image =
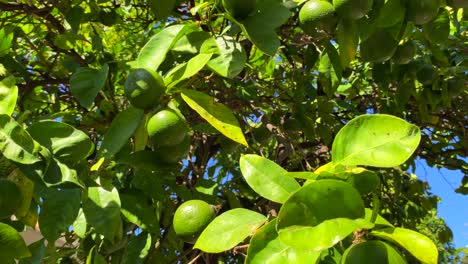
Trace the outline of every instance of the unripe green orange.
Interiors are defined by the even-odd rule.
[[[373,0],[333,0],[333,4],[336,11],[337,11],[339,15],[343,17],[348,18],[355,20],[359,19],[366,15],[372,8]]]
[[[162,95],[165,93],[165,86],[164,82],[160,76],[155,72],[150,70],[144,69],[136,69],[130,73],[126,80],[124,90],[126,96],[132,105],[138,108],[146,109],[154,107],[158,105]]]
[[[171,164],[172,163],[176,163],[187,156],[190,150],[191,143],[191,139],[189,135],[187,135],[181,142],[175,145],[167,146],[160,146],[155,148],[156,156],[160,162]]]
[[[363,242],[354,245],[347,249],[344,253],[342,257],[341,264],[362,264],[366,263],[385,264],[406,264],[407,262],[399,252],[394,248],[388,244],[384,242],[375,240]]]
[[[322,30],[329,32],[333,31],[335,27],[337,22],[337,18],[335,14],[335,9],[331,3],[323,0],[310,0],[305,3],[301,8],[299,12],[299,20],[301,28],[308,34],[315,34],[317,29]]]
[[[188,127],[185,120],[177,113],[171,109],[166,109],[159,112],[152,116],[148,122],[147,126],[147,130],[148,134],[152,139],[155,144],[159,146],[173,146],[182,142],[186,136],[188,132]]]
[[[200,200],[189,200],[180,205],[175,212],[173,220],[173,227],[175,232],[180,238],[189,243],[194,243],[195,241],[201,233],[215,217],[215,211],[212,206],[204,201]]]

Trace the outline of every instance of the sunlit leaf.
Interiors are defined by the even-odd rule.
[[[18,96],[18,88],[15,84],[15,81],[13,77],[8,77],[0,81],[0,114],[12,115],[15,109],[16,104]]]
[[[32,138],[14,119],[9,116],[4,114],[0,114],[0,152],[7,158],[14,161],[24,164],[31,164],[40,161],[40,160],[36,154],[34,142]]]
[[[12,227],[4,223],[0,223],[0,259],[3,261],[9,261],[13,259],[13,258],[17,258],[30,257],[31,254],[25,243],[23,239],[17,231]]]

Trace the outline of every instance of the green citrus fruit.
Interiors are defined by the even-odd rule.
[[[225,9],[230,15],[237,19],[243,19],[247,17],[253,12],[255,11],[256,4],[256,0],[223,0],[222,2]]]
[[[416,0],[418,1],[411,0],[407,0],[406,3],[406,20],[411,21],[416,25],[422,25],[430,21],[438,14],[439,4],[438,0]]]
[[[396,51],[392,58],[393,62],[397,64],[406,64],[410,62],[414,57],[416,53],[417,48],[414,42],[412,41],[408,41],[403,44],[398,46]]]
[[[376,31],[365,40],[361,42],[361,47],[360,45],[361,52],[361,56],[364,61],[373,62],[383,62],[389,60],[394,54],[397,48],[398,43],[389,32],[383,29],[381,29]]]
[[[169,146],[160,146],[156,148],[155,152],[157,153],[156,156],[158,160],[163,162],[164,163],[176,163],[187,156],[190,150],[191,143],[191,139],[189,135],[187,135],[181,142],[175,145]]]
[[[437,77],[438,75],[437,68],[434,66],[430,64],[422,64],[418,69],[416,73],[416,76],[419,82],[425,85],[431,85]]]
[[[450,7],[461,8],[467,8],[468,6],[468,1],[464,0],[447,0],[447,5],[452,6]]]
[[[185,120],[180,116],[172,109],[166,109],[159,112],[152,116],[148,122],[147,126],[147,130],[148,134],[153,140],[156,145],[163,146],[173,146],[178,144],[182,142],[186,136],[188,131],[188,127]]]
[[[200,200],[190,200],[180,205],[175,212],[173,220],[173,225],[175,233],[186,242],[193,243],[210,222],[215,218],[215,212],[212,206],[204,201]]]
[[[0,179],[0,218],[5,218],[10,216],[15,213],[16,209],[21,205],[22,199],[22,193],[19,187],[13,182],[9,180],[4,179]]]
[[[132,105],[138,108],[146,109],[157,106],[161,97],[165,92],[165,87],[164,82],[160,76],[155,72],[145,69],[136,69],[130,73],[126,80],[124,90],[126,96]]]
[[[344,252],[341,263],[346,264],[362,264],[366,263],[391,264],[402,264],[407,263],[403,256],[394,248],[390,245],[384,242],[375,240],[371,240],[353,245]]]
[[[337,18],[335,14],[335,10],[332,4],[326,1],[322,0],[310,0],[303,5],[299,12],[299,21],[302,29],[308,34],[315,34],[317,29],[322,30],[329,32],[333,31],[335,27],[337,22]]]
[[[362,18],[365,15],[372,9],[373,0],[333,0],[333,4],[335,9],[340,16],[347,18],[354,19],[354,20]]]
[[[16,167],[12,162],[7,159],[1,154],[0,155],[0,178],[6,178]]]

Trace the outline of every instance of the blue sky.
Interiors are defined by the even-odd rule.
[[[449,227],[452,229],[454,236],[454,242],[456,247],[468,247],[468,195],[464,195],[455,193],[455,189],[459,187],[463,174],[461,171],[454,171],[443,169],[430,168],[423,160],[418,160],[416,164],[416,175],[422,180],[428,181],[432,192],[443,200],[439,203],[438,210],[438,216],[444,219]]]

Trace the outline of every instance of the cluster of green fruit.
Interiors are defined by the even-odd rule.
[[[216,211],[214,207],[204,201],[200,200],[189,200],[180,205],[177,209],[174,215],[173,222],[173,227],[176,234],[179,237],[184,241],[188,243],[194,243],[198,237],[202,232],[215,217],[216,215]]]
[[[191,145],[189,131],[189,127],[182,114],[176,110],[170,109],[164,109],[153,115],[147,122],[147,129],[148,135],[151,139],[155,149],[156,158],[164,163],[173,163],[177,162],[188,154]],[[162,98],[165,93],[166,88],[163,80],[159,74],[153,71],[146,69],[136,69],[130,73],[125,83],[125,87],[124,92],[130,103],[135,107],[143,109],[149,109],[156,108],[161,106]]]
[[[301,8],[299,14],[299,21],[302,29],[308,34],[312,36],[316,36],[321,33],[333,34],[340,20],[346,20],[342,23],[353,23],[359,20],[368,27],[374,29],[368,34],[361,34],[361,41],[360,48],[362,60],[370,62],[383,62],[388,60],[395,55],[397,62],[404,62],[409,58],[414,56],[415,48],[413,43],[405,43],[399,46],[400,31],[404,22],[411,22],[417,26],[422,26],[427,35],[435,35],[432,23],[434,18],[438,15],[440,7],[443,7],[439,0],[390,0],[386,1],[378,0],[308,0]],[[467,4],[456,1],[452,1],[455,7],[466,5]]]

